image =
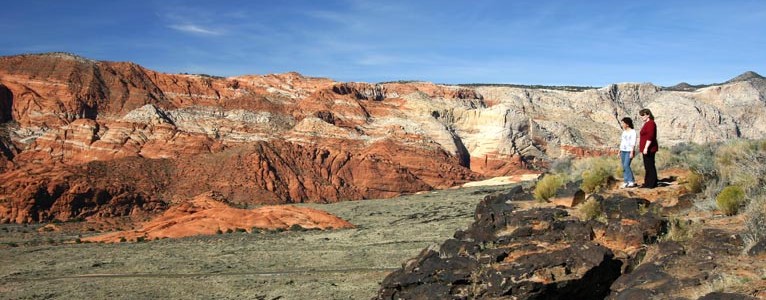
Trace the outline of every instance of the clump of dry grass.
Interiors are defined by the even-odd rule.
[[[666,234],[661,238],[664,241],[679,241],[679,242],[691,240],[694,236],[700,229],[700,224],[694,222],[690,220],[686,220],[676,217],[670,217],[668,220],[668,230]]]
[[[756,244],[766,239],[766,194],[761,193],[753,198],[747,207],[745,213],[745,231],[742,236],[745,243],[744,251],[747,251]]]
[[[603,216],[602,207],[601,203],[595,197],[591,197],[579,206],[578,210],[581,220],[585,221],[594,220],[599,218]]]
[[[554,197],[560,188],[565,182],[563,175],[549,174],[543,177],[535,186],[534,193],[534,198],[539,201],[542,202],[546,201],[551,198]]]
[[[618,168],[619,163],[615,158],[599,157],[592,158],[588,158],[577,161],[574,165],[575,172],[574,176],[581,177],[583,181],[581,187],[586,193],[592,193],[604,190],[614,180],[613,176]]]
[[[716,168],[721,179],[731,185],[736,185],[740,187],[747,193],[751,193],[765,184],[764,177],[766,173],[766,148],[763,148],[763,142],[743,140],[735,140],[721,146],[715,153],[715,162]]]
[[[702,192],[704,187],[705,181],[704,177],[700,174],[692,170],[687,177],[684,183],[683,183],[686,190],[692,193],[698,193]]]
[[[730,216],[737,214],[737,213],[745,198],[745,192],[741,187],[737,186],[727,186],[720,192],[716,198],[716,203],[718,208],[725,214]]]

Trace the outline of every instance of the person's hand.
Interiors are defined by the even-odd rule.
[[[645,155],[647,155],[648,154],[648,150],[646,149],[643,150],[645,151],[641,152]]]
[[[634,158],[634,153],[632,150],[630,153],[630,156],[629,156],[631,159]]]

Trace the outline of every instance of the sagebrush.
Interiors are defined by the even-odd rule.
[[[619,161],[614,157],[596,157],[592,158],[588,158],[577,161],[574,165],[574,176],[582,178],[582,183],[581,188],[587,193],[594,193],[605,189],[614,180],[613,175],[618,171]]]
[[[727,215],[734,215],[738,213],[739,208],[742,204],[744,200],[745,196],[745,192],[741,187],[737,186],[727,186],[720,192],[716,198],[716,203],[719,209],[723,213]]]
[[[539,201],[546,201],[551,198],[554,197],[560,188],[564,183],[564,179],[562,175],[548,174],[543,177],[536,185],[534,191],[534,198]]]

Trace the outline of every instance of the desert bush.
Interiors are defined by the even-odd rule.
[[[596,157],[594,158],[587,158],[579,160],[574,163],[574,176],[582,178],[583,182],[581,187],[585,192],[590,193],[596,192],[602,190],[607,187],[610,181],[613,180],[613,175],[616,172],[619,162],[616,157]]]
[[[763,192],[751,200],[746,209],[745,214],[745,231],[743,235],[743,239],[745,243],[745,251],[749,250],[754,245],[766,239],[766,196]]]
[[[720,192],[716,198],[716,202],[717,206],[724,214],[729,215],[735,215],[738,211],[744,200],[745,196],[745,192],[741,187],[737,186],[727,186]]]
[[[612,178],[612,173],[610,170],[603,168],[594,168],[596,169],[589,170],[583,173],[582,177],[583,181],[581,187],[585,192],[590,193],[601,191],[607,187],[609,183]]]
[[[563,157],[565,158],[560,158],[555,160],[551,163],[550,170],[551,173],[556,174],[567,174],[571,173],[572,167],[572,159],[569,157]]]
[[[766,176],[766,148],[762,147],[763,141],[734,140],[723,145],[716,151],[715,158],[715,164],[721,179],[729,184],[740,186],[745,192],[749,194],[765,184],[763,177]]]
[[[546,174],[536,185],[534,191],[534,198],[539,201],[543,202],[555,196],[559,189],[564,183],[564,179],[562,175]]]
[[[674,146],[669,150],[670,156],[667,163],[672,166],[688,169],[707,178],[714,178],[718,176],[715,164],[715,154],[720,144],[709,144],[701,145],[684,143]]]
[[[695,223],[690,220],[686,220],[675,217],[671,217],[668,221],[667,233],[660,239],[663,241],[679,241],[679,242],[691,240],[700,228],[699,224]]]
[[[673,156],[669,149],[661,147],[655,155],[655,164],[657,171],[662,170],[674,167],[673,161]],[[637,155],[641,155],[641,153],[637,151]]]
[[[698,209],[707,211],[711,211],[717,209],[716,198],[717,196],[725,186],[721,180],[716,178],[712,178],[707,180],[704,185],[701,195],[699,195],[697,200],[694,202],[694,206]]]
[[[584,221],[593,220],[598,218],[603,215],[602,211],[601,204],[595,197],[591,197],[581,205],[578,209],[579,215],[580,213],[580,218]]]
[[[703,176],[695,171],[691,171],[686,180],[683,184],[687,191],[694,193],[699,193],[703,191],[705,178]]]

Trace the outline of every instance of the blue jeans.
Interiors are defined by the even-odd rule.
[[[628,151],[620,151],[621,164],[623,169],[623,178],[625,183],[634,182],[635,182],[634,176],[630,165],[631,165],[632,158],[630,156],[630,152]]]

